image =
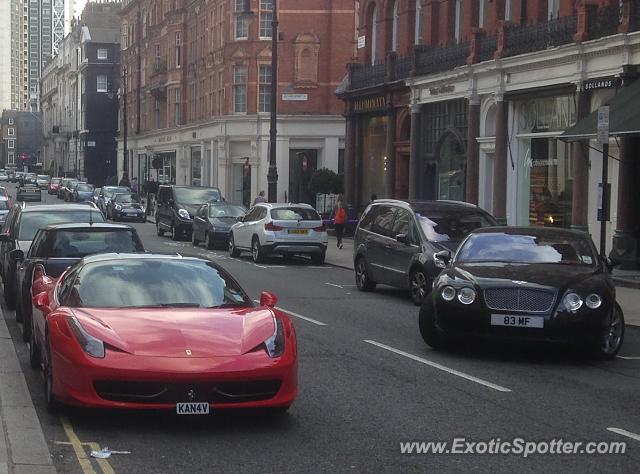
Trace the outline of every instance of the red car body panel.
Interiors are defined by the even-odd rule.
[[[275,309],[263,307],[216,309],[192,308],[131,308],[105,309],[60,307],[55,297],[56,285],[66,274],[54,280],[45,276],[34,280],[34,288],[48,293],[49,308],[41,310],[33,307],[34,337],[42,355],[47,339],[51,348],[51,362],[54,376],[53,392],[57,400],[67,404],[94,408],[175,409],[176,401],[155,403],[106,399],[98,394],[96,383],[107,382],[140,384],[147,382],[188,388],[195,384],[278,382],[279,387],[274,395],[262,400],[209,402],[211,411],[230,408],[285,408],[292,404],[297,394],[297,346],[294,326],[285,314]],[[75,317],[86,332],[103,341],[105,346],[105,358],[93,358],[85,352],[67,322],[69,317]],[[270,358],[263,344],[275,331],[274,316],[282,323],[285,337],[285,349],[280,357]],[[184,390],[185,398],[177,401],[189,401]]]

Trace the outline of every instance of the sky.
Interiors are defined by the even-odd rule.
[[[85,5],[87,2],[87,0],[75,0],[75,9],[74,16],[79,17],[83,10]]]

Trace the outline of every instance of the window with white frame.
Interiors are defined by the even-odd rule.
[[[376,60],[377,50],[377,7],[374,6],[374,9],[372,13],[371,22],[371,64],[375,64]]]
[[[553,19],[558,18],[559,14],[560,0],[548,0],[548,19]]]
[[[176,87],[175,92],[175,124],[176,126],[181,124],[181,89]]]
[[[8,164],[11,165],[15,165],[15,156],[14,152],[9,152],[8,155]]]
[[[247,65],[234,65],[233,74],[233,113],[246,113],[247,109]]]
[[[248,38],[249,28],[249,21],[246,14],[250,11],[249,0],[235,0],[235,39],[244,39]]]
[[[13,128],[8,128],[7,131],[8,136],[14,136],[15,134],[15,129]]]
[[[462,16],[461,0],[456,0],[455,5],[454,31],[454,38],[456,42],[459,42],[461,38],[461,14]]]
[[[8,149],[14,149],[15,147],[15,139],[8,139],[7,141],[7,145]]]
[[[511,20],[512,4],[511,6],[512,0],[505,0],[505,4],[504,19],[505,21],[509,21]]]
[[[258,78],[259,76],[258,99],[258,112],[271,112],[271,83],[272,79],[271,72],[271,65],[260,64],[259,67],[259,71]]]
[[[96,91],[99,92],[107,92],[108,90],[108,82],[107,75],[102,74],[98,74],[100,75],[97,75],[97,87]]]
[[[107,60],[108,58],[108,50],[105,48],[98,48],[97,53],[97,59],[100,60]]]
[[[395,0],[392,11],[392,27],[391,50],[392,52],[396,52],[398,47],[398,37],[399,15],[399,0]]]
[[[182,43],[181,38],[181,32],[175,32],[175,67],[177,68],[181,67],[181,47]]]
[[[414,44],[418,46],[421,42],[421,36],[422,30],[421,32],[422,16],[422,0],[416,0],[415,16],[414,35]]]
[[[479,1],[478,20],[478,28],[483,28],[484,26],[485,8],[485,4],[486,0],[477,0]]]
[[[273,0],[260,0],[260,17],[259,36],[262,38],[271,38],[272,34],[273,8]]]

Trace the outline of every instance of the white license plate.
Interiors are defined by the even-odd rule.
[[[290,234],[295,234],[304,235],[308,234],[308,230],[306,229],[289,229],[288,232]]]
[[[526,327],[531,328],[544,328],[544,318],[537,316],[515,315],[511,315],[491,314],[491,325],[498,326]]]
[[[209,414],[209,403],[205,402],[190,402],[188,403],[177,403],[176,408],[176,413],[180,415],[204,415]]]

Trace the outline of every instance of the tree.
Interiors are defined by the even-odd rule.
[[[333,193],[335,194],[343,192],[343,177],[331,170],[326,168],[322,168],[315,171],[311,177],[309,184],[309,189],[312,193],[319,194],[329,194]]]

